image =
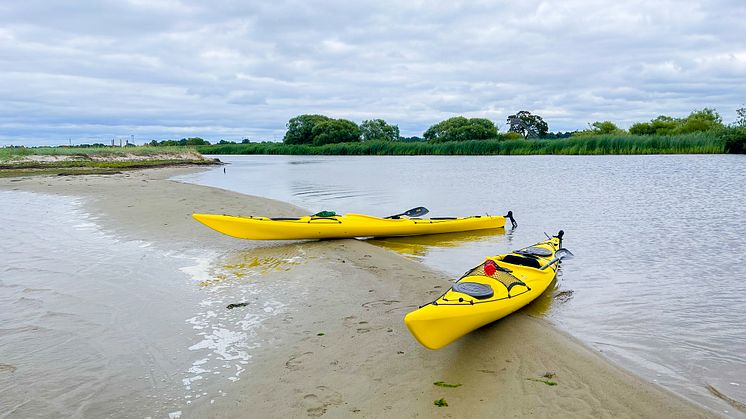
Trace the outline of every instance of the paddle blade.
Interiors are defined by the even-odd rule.
[[[404,212],[402,215],[412,218],[421,217],[429,213],[428,209],[424,207],[417,207]]]
[[[555,257],[549,262],[545,265],[539,268],[540,270],[544,270],[554,264],[559,262],[564,259],[571,259],[575,255],[567,249],[558,249],[555,253]]]
[[[569,250],[565,248],[563,248],[558,250],[555,254],[555,258],[558,258],[559,260],[566,259],[570,259],[574,257],[574,254]]]
[[[417,218],[429,213],[428,209],[424,207],[416,207],[402,213],[386,217],[386,219],[397,219],[401,217],[401,216],[405,216],[411,218]]]

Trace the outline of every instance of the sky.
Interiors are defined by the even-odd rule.
[[[743,0],[676,1],[427,1],[349,1],[145,0],[111,1],[3,0],[0,4],[0,145],[19,144],[31,145],[104,142],[132,136],[137,144],[147,140],[197,136],[212,140],[281,140],[289,118],[303,113],[317,113],[358,122],[379,117],[399,126],[403,136],[419,135],[432,124],[455,115],[490,118],[504,132],[506,116],[524,109],[543,116],[552,132],[582,129],[597,120],[610,120],[622,127],[663,114],[681,117],[704,107],[716,108],[726,123],[735,120],[735,110],[746,104],[746,4]]]

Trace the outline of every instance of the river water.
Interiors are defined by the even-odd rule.
[[[746,235],[746,157],[730,155],[668,155],[664,156],[542,156],[394,157],[220,156],[229,166],[180,177],[179,180],[287,201],[313,211],[361,212],[384,217],[422,204],[431,210],[431,216],[458,216],[514,212],[520,226],[514,231],[381,240],[371,242],[390,248],[455,277],[481,261],[483,257],[529,245],[564,228],[566,245],[577,257],[563,265],[563,273],[554,290],[530,310],[549,319],[622,365],[684,396],[735,415],[737,411],[708,392],[708,384],[729,397],[746,403],[746,247],[743,240]]]

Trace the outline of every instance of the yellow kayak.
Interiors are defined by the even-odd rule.
[[[322,216],[317,215],[294,218],[283,218],[249,217],[209,214],[192,214],[196,220],[221,233],[237,238],[253,240],[291,240],[372,237],[389,237],[449,233],[475,230],[504,228],[506,217],[512,220],[512,212],[505,216],[481,216],[434,218],[383,218],[360,214],[353,214]]]
[[[564,233],[560,231],[556,236],[544,241],[512,253],[488,257],[483,263],[469,271],[462,277],[443,295],[435,301],[407,314],[404,321],[409,330],[419,343],[430,349],[439,349],[449,344],[465,334],[508,315],[528,304],[544,292],[555,277],[558,264],[561,259],[573,255],[567,250],[562,248],[562,237]]]

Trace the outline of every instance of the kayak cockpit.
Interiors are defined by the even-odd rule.
[[[541,264],[538,259],[533,257],[529,257],[513,254],[508,254],[499,260],[505,263],[515,265],[528,267],[537,269],[541,268]]]

